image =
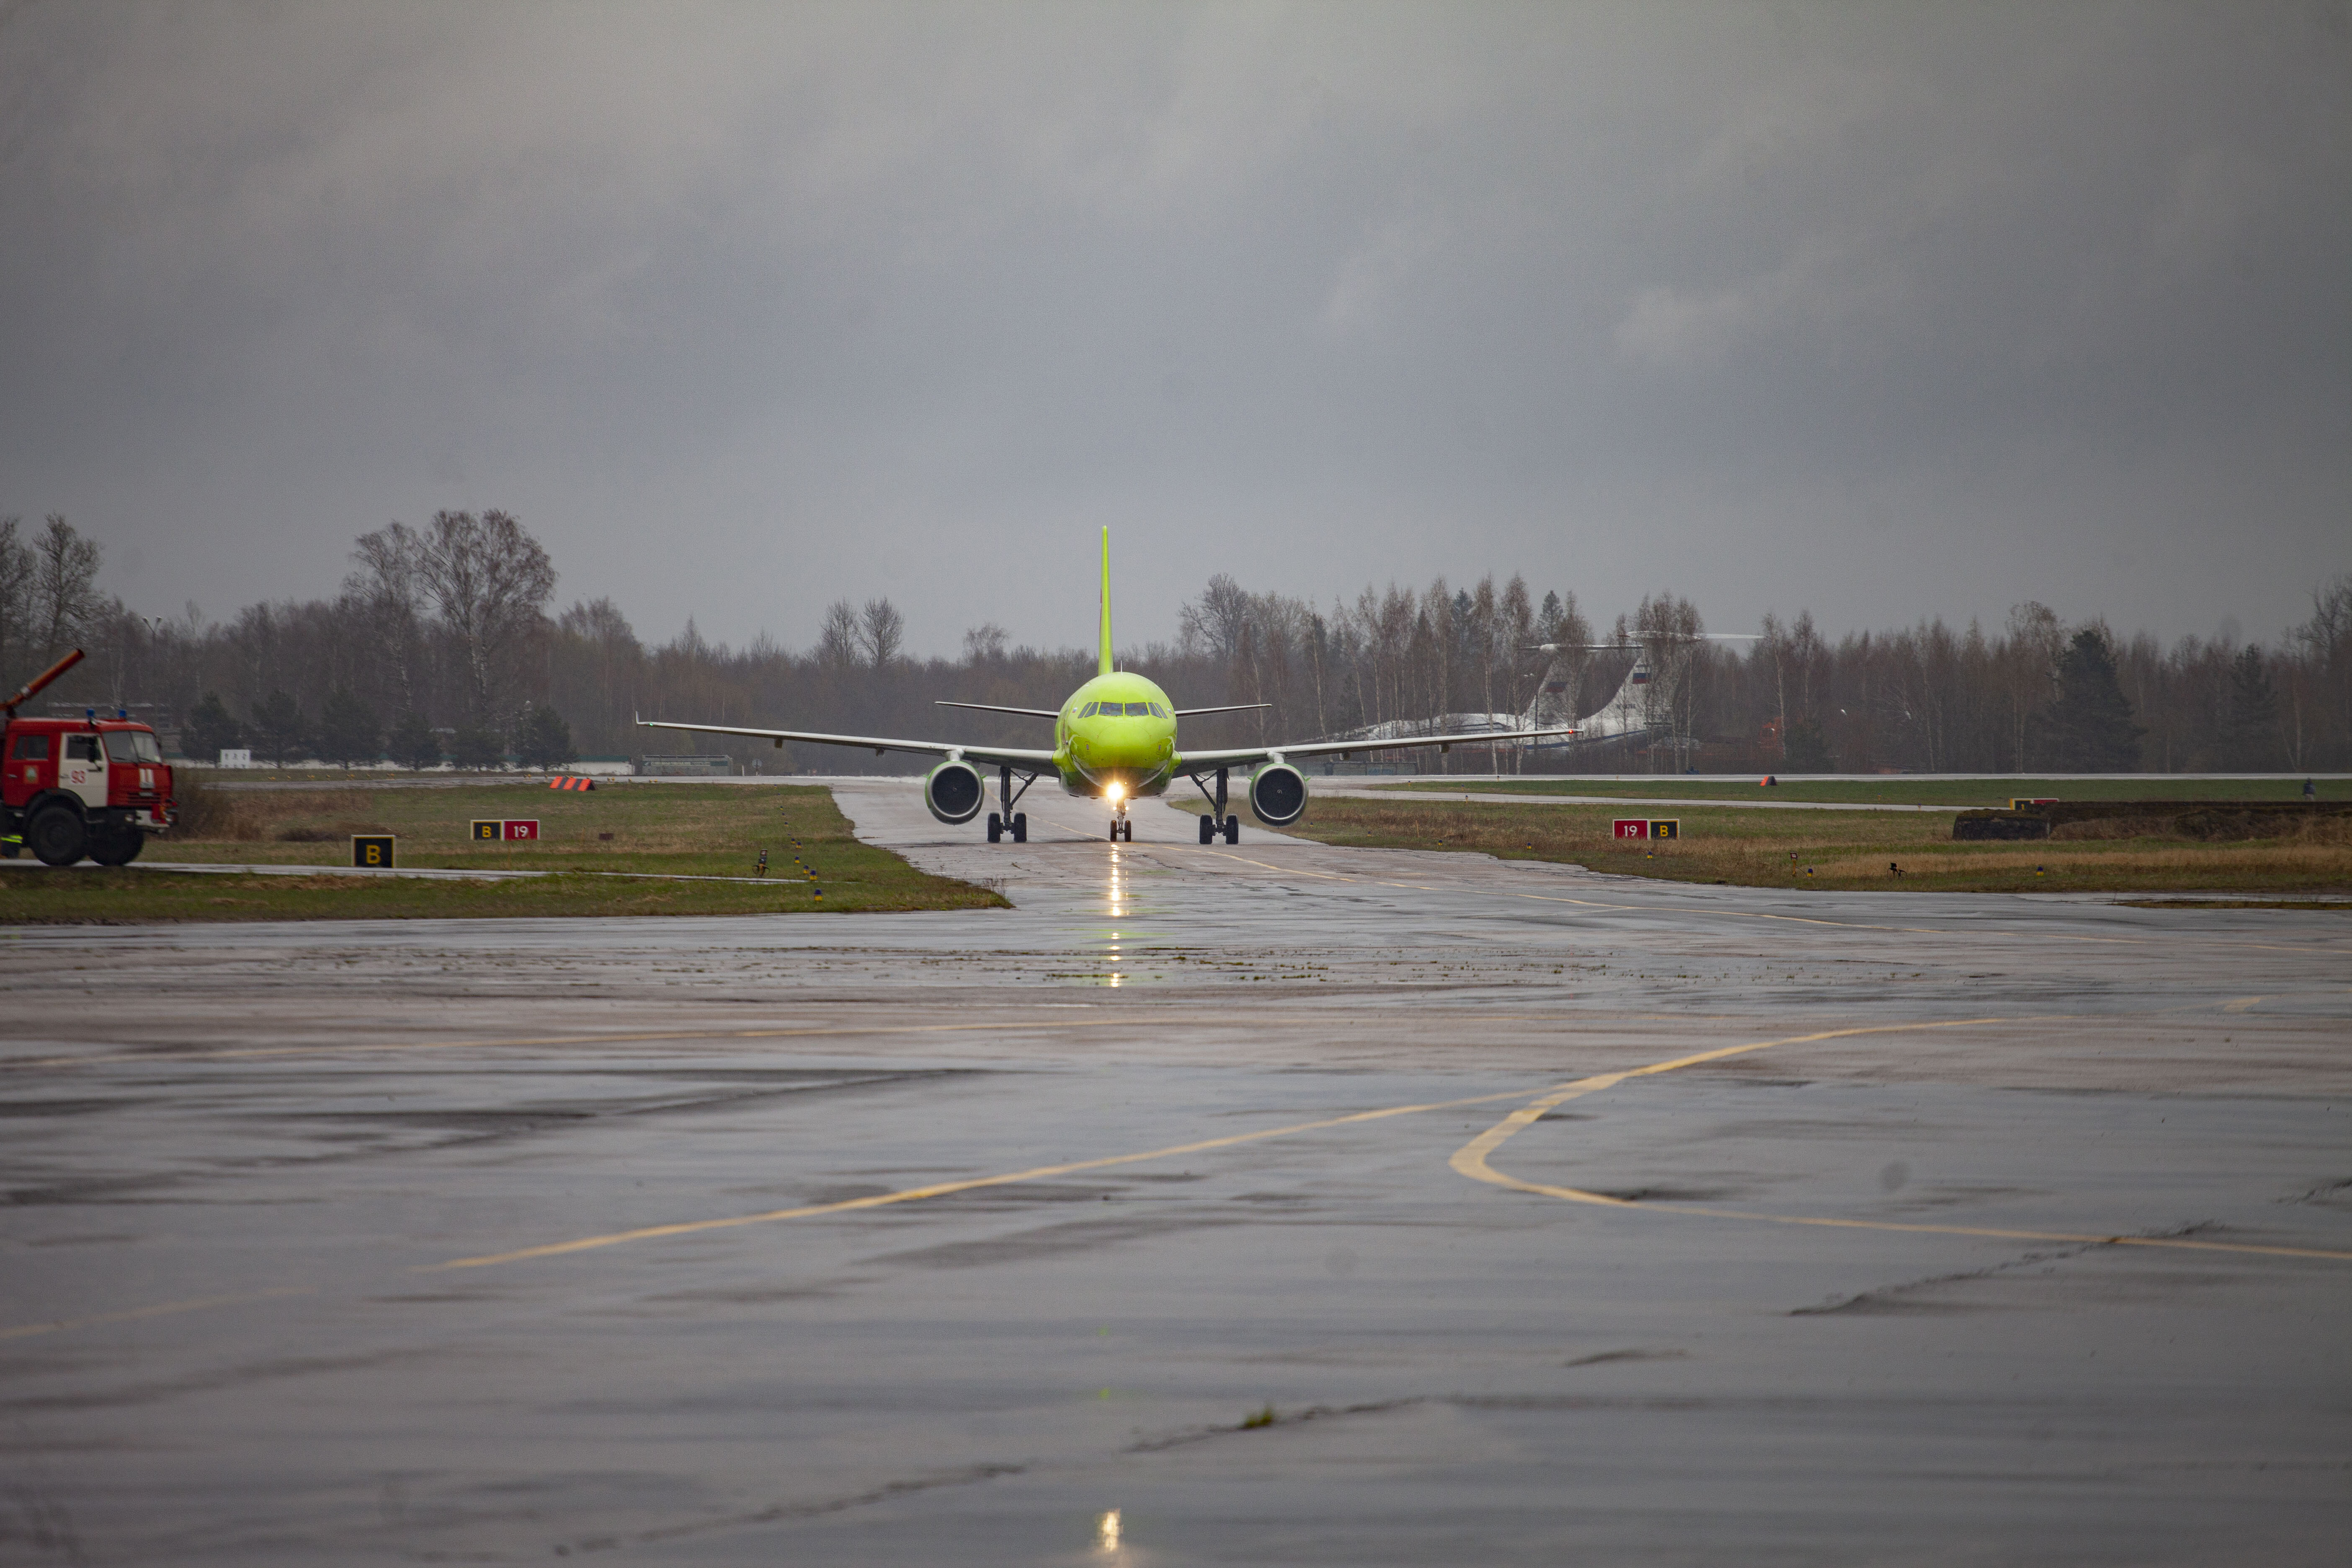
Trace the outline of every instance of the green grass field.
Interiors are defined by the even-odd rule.
[[[1952,805],[1957,808],[2002,807],[2012,797],[2053,797],[2061,799],[2213,799],[2284,801],[2302,799],[2303,778],[2211,779],[2197,775],[2086,779],[1990,777],[1955,780],[1914,779],[1894,774],[1880,780],[1811,780],[1782,776],[1775,787],[1761,787],[1759,779],[1661,775],[1654,779],[1493,778],[1462,775],[1445,780],[1423,779],[1392,786],[1400,792],[1517,794],[1731,801],[1769,800],[1860,804]],[[2352,800],[2352,779],[2316,780],[2318,799]]]
[[[1410,795],[1392,799],[1316,798],[1300,822],[1282,830],[1333,845],[1478,851],[1504,858],[1575,863],[1594,870],[1683,881],[1767,886],[1931,891],[2341,892],[2352,889],[2352,837],[2341,819],[2297,837],[2231,843],[2138,838],[2023,843],[1956,843],[1942,814],[1772,811],[1700,805],[1643,813],[1678,817],[1683,837],[1657,843],[1616,840],[1611,826],[1618,811],[1609,806],[1530,805],[1415,798]]]
[[[238,791],[203,788],[192,812],[202,836],[152,838],[144,860],[318,867],[319,876],[246,875],[23,867],[0,873],[0,923],[195,920],[456,918],[903,910],[1006,907],[994,889],[921,873],[894,854],[858,842],[823,786],[626,785],[575,795],[518,783],[449,787]],[[581,874],[485,883],[348,875],[352,835],[395,833],[401,867],[546,870]],[[538,820],[539,842],[478,844],[468,836],[475,818]],[[728,883],[641,879],[652,876],[752,878],[762,848],[769,854],[765,880]]]

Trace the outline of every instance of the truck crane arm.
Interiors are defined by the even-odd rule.
[[[83,649],[75,648],[27,682],[16,692],[0,702],[0,712],[12,721],[18,708],[37,695],[84,658]]]

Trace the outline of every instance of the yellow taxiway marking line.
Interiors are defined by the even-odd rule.
[[[1252,1142],[1413,1114],[1508,1100],[1525,1092],[1520,1089],[1441,1101],[1391,1107],[1134,1152],[1066,1163],[895,1191],[830,1203],[643,1227],[416,1267],[418,1273],[485,1267],[579,1252],[638,1241],[863,1210],[993,1187],[1233,1147]]]
[[[1614,1087],[1633,1078],[1653,1075],[1772,1047],[1862,1035],[1910,1032],[2026,1020],[1981,1018],[1966,1020],[1852,1027],[1727,1047],[1652,1066],[1589,1077],[1559,1087],[1522,1106],[1457,1150],[1448,1160],[1452,1170],[1469,1178],[1509,1189],[1580,1204],[1658,1214],[1811,1226],[2257,1255],[2332,1261],[2352,1261],[2352,1251],[2110,1234],[2074,1233],[1792,1215],[1681,1205],[1655,1205],[1580,1189],[1530,1182],[1495,1170],[1489,1159],[1508,1140],[1559,1104]]]
[[[0,1328],[0,1342],[88,1327],[152,1319],[219,1307],[317,1293],[313,1287],[284,1287],[252,1292],[222,1295],[166,1303],[86,1317]]]

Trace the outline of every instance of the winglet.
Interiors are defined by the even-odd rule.
[[[1107,525],[1102,529],[1099,615],[1098,675],[1107,675],[1113,672],[1113,652],[1111,622],[1108,529]]]

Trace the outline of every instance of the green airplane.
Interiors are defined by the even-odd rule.
[[[1097,672],[1054,711],[941,700],[940,706],[1013,713],[1054,721],[1055,742],[1051,749],[995,748],[971,744],[638,720],[640,727],[765,738],[780,749],[786,742],[869,748],[878,755],[893,752],[941,757],[923,780],[923,801],[937,820],[951,826],[972,821],[988,803],[983,767],[998,771],[1000,810],[988,813],[987,839],[1027,841],[1026,814],[1013,810],[1031,784],[1050,771],[1068,795],[1106,802],[1112,809],[1108,837],[1131,842],[1130,802],[1163,794],[1179,777],[1189,777],[1213,810],[1199,816],[1200,843],[1239,843],[1239,817],[1227,812],[1230,773],[1246,769],[1249,804],[1262,821],[1278,827],[1298,819],[1307,806],[1307,783],[1293,758],[1520,741],[1575,733],[1566,727],[1393,739],[1330,741],[1190,752],[1178,749],[1177,726],[1181,718],[1265,708],[1264,703],[1178,710],[1159,685],[1139,675],[1115,669],[1112,649],[1108,531],[1103,529]]]

